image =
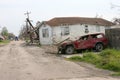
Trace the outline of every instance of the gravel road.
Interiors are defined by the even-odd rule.
[[[82,63],[77,64],[73,62],[67,61],[60,57],[53,54],[46,53],[47,49],[48,48],[42,48],[34,46],[27,46],[21,41],[12,41],[12,42],[5,46],[0,47],[0,80],[120,80],[119,78],[114,78],[110,76],[108,76],[112,73],[109,71],[103,70],[95,68],[90,65]]]

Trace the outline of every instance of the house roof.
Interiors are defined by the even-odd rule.
[[[78,24],[84,24],[97,25],[106,26],[110,26],[115,25],[113,23],[104,19],[100,18],[92,18],[78,17],[56,17],[58,18],[54,18],[50,20],[45,22],[47,24],[51,26],[57,26],[65,24],[71,25]]]

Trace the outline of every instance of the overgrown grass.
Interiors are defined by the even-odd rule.
[[[68,59],[68,60],[77,61],[82,61],[82,57],[78,56],[74,56],[69,58]]]
[[[112,74],[112,76],[120,76],[120,72],[115,72],[117,73]]]
[[[102,52],[101,53],[99,56],[103,57],[102,58],[100,65],[101,66],[103,67],[101,68],[107,69],[118,72],[120,72],[120,50],[110,49],[106,49],[108,50],[105,50]]]
[[[105,50],[104,50],[98,54],[93,53],[89,52],[91,53],[87,53],[83,54],[83,57],[77,56],[76,56],[69,58],[69,60],[76,61],[82,61],[94,64],[95,66],[96,64],[96,68],[97,67],[110,70],[112,71],[119,72],[115,75],[120,75],[120,50],[111,49],[107,49]]]
[[[7,44],[11,41],[9,40],[2,40],[4,41],[0,41],[0,44]]]

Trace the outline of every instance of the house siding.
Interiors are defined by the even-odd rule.
[[[52,40],[52,28],[50,26],[46,25],[45,27],[43,26],[42,25],[39,29],[39,33],[40,37],[39,38],[41,45],[49,45],[53,43]],[[49,36],[47,37],[43,37],[42,29],[43,30],[44,29],[48,29]]]
[[[67,25],[67,28],[69,26],[69,35],[61,35],[62,29],[64,27],[66,27],[66,25],[64,25],[56,26],[52,27],[48,25],[45,26],[43,25],[39,28],[40,42],[42,45],[49,45],[58,43],[68,38],[69,37],[73,40],[74,40],[80,36],[86,35],[87,34],[100,33],[104,33],[105,35],[105,29],[107,29],[111,27],[101,26],[95,25],[82,24],[83,25],[79,24],[77,24],[75,25]],[[42,29],[48,29],[49,31],[49,37],[48,38],[44,38],[43,36]],[[85,33],[85,26],[87,25],[88,27],[89,32],[87,33]],[[96,28],[99,27],[100,27],[99,30],[98,32]]]
[[[96,26],[97,25],[88,25],[88,28],[89,32],[87,33],[85,33],[85,24],[81,25],[82,24],[78,24],[74,25],[69,25],[69,28],[70,32],[69,30],[70,34],[68,35],[64,35],[66,36],[61,35],[61,31],[62,33],[61,28],[66,26],[58,26],[52,27],[53,32],[53,36],[54,42],[60,42],[68,38],[69,36],[71,39],[75,39],[77,37],[82,36],[86,34],[99,33],[105,33],[105,27],[103,26],[97,26],[98,27],[100,27],[100,31],[98,33],[96,30]]]

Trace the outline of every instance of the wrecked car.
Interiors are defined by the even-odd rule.
[[[75,53],[73,52],[77,50],[88,49],[93,49],[99,52],[100,51],[101,51],[107,46],[108,42],[108,41],[104,34],[102,33],[98,33],[94,34],[90,34],[79,37],[79,39],[73,41],[69,40],[61,43],[58,48],[58,53],[62,53],[69,54]]]

